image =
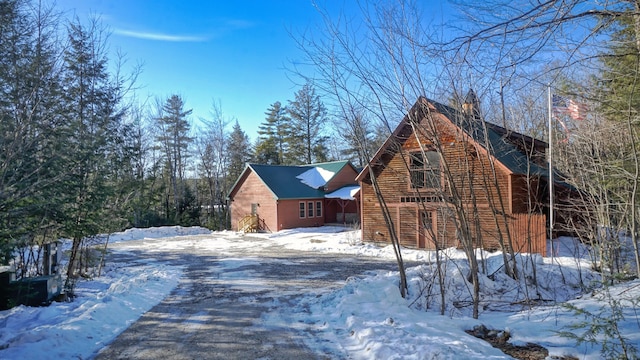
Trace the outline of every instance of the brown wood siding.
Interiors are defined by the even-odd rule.
[[[537,253],[543,256],[547,256],[546,216],[539,214],[514,214],[510,222],[510,228],[514,241],[514,249],[517,252],[532,253]]]
[[[419,198],[429,194],[429,190],[424,190],[419,193],[410,187],[409,173],[403,156],[414,151],[420,151],[420,145],[426,149],[439,142],[444,164],[448,166],[451,176],[451,182],[444,178],[442,182],[444,193],[450,195],[456,192],[461,198],[476,246],[492,250],[500,248],[500,241],[508,248],[512,246],[518,252],[527,243],[522,239],[533,237],[537,240],[541,228],[544,235],[544,225],[539,228],[539,219],[535,217],[534,225],[527,228],[528,233],[524,233],[521,216],[513,217],[514,212],[525,212],[529,202],[525,176],[512,176],[507,169],[493,158],[450,125],[444,124],[438,115],[434,119],[437,130],[437,141],[424,131],[420,131],[419,140],[413,133],[408,136],[402,147],[404,153],[396,152],[388,161],[385,167],[377,176],[381,191],[389,207],[400,242],[403,246],[416,247],[418,238],[418,212],[422,205],[437,212],[436,240],[440,248],[458,246],[459,242],[456,227],[456,216],[451,204],[433,199],[422,204],[401,202],[403,198]],[[366,178],[361,182],[362,236],[364,241],[386,242],[390,240],[386,226],[372,186]],[[432,242],[425,247],[433,249],[436,245]]]
[[[255,173],[251,171],[243,182],[238,185],[239,189],[232,199],[231,208],[231,222],[232,230],[238,231],[238,221],[246,216],[251,214],[251,204],[256,203],[260,205],[257,208],[257,214],[266,228],[265,231],[277,231],[276,204],[276,200],[271,192]]]
[[[395,224],[400,224],[396,228],[396,233],[397,231],[399,241],[402,246],[410,247],[414,248],[417,247],[418,234],[417,229],[417,209],[415,206],[411,207],[407,206],[397,206],[397,214],[398,218]]]
[[[390,242],[390,237],[380,208],[377,201],[373,188],[370,184],[363,183],[360,190],[361,198],[361,217],[362,239],[363,241],[380,243]],[[394,215],[396,212],[392,212]]]
[[[527,213],[530,211],[530,207],[535,210],[536,205],[535,194],[537,194],[539,185],[539,180],[531,178],[528,182],[526,175],[512,175],[512,213]]]
[[[323,217],[315,217],[315,203],[318,201],[323,201],[323,199],[309,199],[299,200],[282,200],[278,201],[278,205],[279,223],[276,231],[285,229],[289,229],[301,227],[311,227],[324,225],[324,203],[323,206]],[[308,217],[307,209],[308,202],[314,202],[314,217]],[[300,218],[299,213],[299,206],[300,202],[305,202],[305,218]]]

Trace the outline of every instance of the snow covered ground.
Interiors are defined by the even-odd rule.
[[[501,253],[480,253],[487,275],[481,277],[483,291],[479,320],[471,319],[469,283],[465,279],[468,267],[462,253],[453,249],[445,250],[442,269],[446,275],[443,287],[445,291],[444,315],[439,315],[442,303],[435,264],[435,256],[432,252],[404,249],[403,259],[424,263],[408,269],[409,294],[405,300],[398,293],[398,272],[380,271],[374,275],[348,278],[341,289],[303,297],[296,308],[270,311],[260,319],[260,326],[291,327],[314,333],[305,344],[320,354],[348,353],[351,359],[410,359],[509,358],[500,351],[464,332],[481,323],[491,329],[509,330],[512,344],[537,343],[549,349],[551,356],[571,355],[583,359],[598,359],[602,357],[601,350],[616,345],[618,338],[604,338],[602,333],[595,335],[594,341],[581,344],[559,333],[565,331],[580,336],[589,329],[581,323],[605,325],[617,317],[617,329],[629,346],[640,348],[640,322],[637,311],[640,300],[640,281],[636,280],[604,290],[595,286],[599,275],[591,271],[585,249],[566,238],[557,241],[553,258],[518,255],[521,272],[519,282],[503,274]],[[151,258],[134,266],[108,263],[101,277],[78,283],[76,301],[40,308],[20,307],[0,312],[0,359],[46,359],[89,358],[168,294],[176,285],[183,269],[155,261]],[[359,232],[337,227],[288,230],[273,234],[257,234],[267,242],[295,249],[394,258],[392,248],[359,243]],[[167,241],[167,247],[194,246],[203,250],[221,253],[234,247],[252,245],[237,240],[240,235],[230,232],[212,233],[202,228],[165,227],[148,229],[133,229],[109,236],[110,243],[144,239],[206,234],[211,236],[190,237],[188,241]],[[159,251],[142,242],[130,242],[132,250]],[[562,304],[566,303],[583,311],[580,315]],[[611,311],[611,302],[616,303],[616,313]],[[534,275],[538,285],[533,285]],[[257,261],[255,257],[245,261]]]

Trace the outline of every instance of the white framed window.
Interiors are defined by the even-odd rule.
[[[316,207],[315,212],[316,210],[316,217],[322,217],[322,201],[316,201]]]
[[[306,216],[305,202],[300,202],[299,205],[299,217],[301,218],[305,218]]]
[[[308,202],[308,218],[312,218],[314,215],[314,203],[312,202]]]

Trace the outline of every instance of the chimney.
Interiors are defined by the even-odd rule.
[[[473,89],[470,89],[467,94],[462,105],[463,113],[468,116],[472,116],[476,118],[480,117],[479,101]]]

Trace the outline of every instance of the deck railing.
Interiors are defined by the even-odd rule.
[[[241,231],[246,233],[249,232],[256,232],[260,230],[260,220],[258,215],[247,215],[238,221],[238,231]]]

